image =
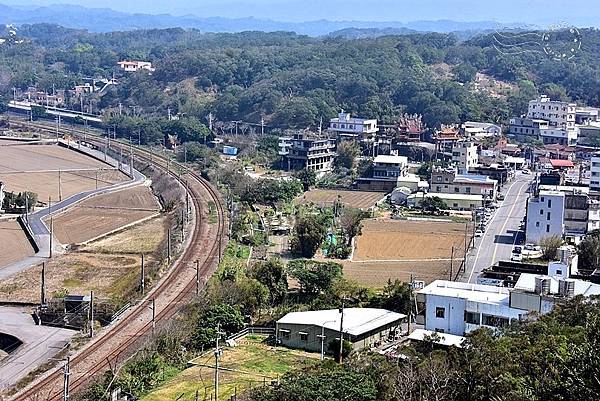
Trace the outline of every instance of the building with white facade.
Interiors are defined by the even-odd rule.
[[[478,164],[478,148],[474,143],[470,142],[456,142],[452,148],[452,161],[458,168],[460,173],[464,174],[468,173],[470,169],[475,168]]]
[[[136,61],[124,60],[118,62],[119,67],[126,72],[135,72],[139,70],[146,70],[152,72],[156,70],[152,66],[152,62],[140,61]]]
[[[407,196],[406,202],[408,207],[420,207],[422,201],[427,198],[438,197],[445,203],[448,209],[460,211],[469,211],[484,206],[484,199],[482,195],[474,194],[470,195],[466,194],[450,193],[430,193],[418,192]]]
[[[399,178],[406,176],[408,171],[408,158],[404,156],[388,155],[379,155],[374,158],[372,169],[372,173],[370,177],[362,177],[357,180],[358,189],[365,190],[392,192],[398,185]]]
[[[377,119],[365,119],[352,117],[350,113],[347,113],[342,110],[338,115],[338,117],[330,120],[329,131],[336,133],[341,140],[346,139],[361,139],[374,136],[378,131]]]
[[[484,199],[493,200],[496,198],[498,187],[498,181],[490,178],[489,176],[477,174],[458,174],[456,168],[434,168],[431,173],[430,192],[437,194],[454,194],[477,195],[482,195]]]
[[[588,296],[600,294],[600,285],[580,280],[571,279],[560,276],[553,277],[522,273],[512,290],[504,287],[439,280],[434,281],[423,289],[417,292],[417,302],[424,307],[424,325],[426,330],[461,336],[482,327],[495,329],[506,326],[513,321],[523,319],[529,312],[546,313],[550,312],[555,305],[577,295]]]
[[[558,101],[552,101],[547,95],[542,95],[536,99],[529,102],[527,118],[545,120],[549,122],[551,126],[562,128],[575,128],[576,112],[577,105],[573,103]]]
[[[4,184],[1,180],[0,183],[0,213],[2,210],[4,199]]]
[[[481,138],[499,135],[501,135],[502,131],[502,127],[498,125],[490,123],[481,122],[477,122],[467,121],[461,125],[461,130],[463,134],[468,138]]]
[[[565,207],[565,193],[558,191],[540,191],[538,195],[529,198],[527,205],[526,224],[526,240],[530,243],[539,243],[543,238],[556,235],[562,238],[564,231]]]
[[[283,157],[283,162],[287,170],[300,170],[305,169],[319,173],[327,172],[333,170],[333,164],[337,155],[336,150],[336,143],[335,139],[328,138],[312,137],[300,133],[289,137],[280,137],[278,141],[279,149],[279,155]]]
[[[591,190],[596,191],[600,191],[600,154],[591,157],[590,162],[590,169],[591,173],[590,182],[589,186]]]

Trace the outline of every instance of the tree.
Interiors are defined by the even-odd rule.
[[[593,230],[587,234],[578,246],[579,264],[579,268],[590,271],[600,268],[600,230]]]
[[[266,286],[269,291],[271,304],[276,305],[280,303],[284,300],[288,290],[287,272],[284,263],[278,258],[271,258],[266,261],[260,261],[255,264],[250,271],[250,275],[261,283]]]
[[[298,219],[294,228],[294,235],[291,240],[291,247],[294,252],[308,258],[312,258],[315,254],[317,250],[324,240],[327,232],[327,228],[320,217],[313,215],[304,215]]]
[[[539,242],[539,244],[542,250],[542,254],[544,259],[548,260],[552,260],[556,258],[557,253],[558,249],[562,244],[563,242],[561,237],[557,235],[547,236],[542,238]]]
[[[339,339],[334,339],[329,342],[328,347],[329,351],[334,355],[334,360],[339,363],[340,357],[340,343]],[[342,354],[344,359],[348,358],[348,357],[352,351],[353,347],[352,343],[348,340],[344,340],[342,346]]]
[[[349,207],[345,207],[342,211],[339,218],[339,225],[346,240],[347,245],[350,245],[353,238],[356,236],[361,234],[362,224],[362,220],[365,216],[365,213],[361,209]]]
[[[302,259],[300,260],[294,260],[289,262],[288,267],[291,276],[298,281],[303,292],[311,294],[325,293],[330,291],[335,281],[342,276],[342,265],[334,262],[321,262],[313,260]]]
[[[434,213],[440,210],[447,209],[447,205],[440,197],[436,196],[432,196],[430,197],[426,197],[420,202],[420,206],[424,212]]]
[[[316,183],[316,174],[314,171],[306,169],[302,169],[295,173],[295,177],[302,183],[304,192],[310,191],[310,187],[315,185]]]
[[[337,157],[335,160],[335,166],[339,167],[343,167],[349,169],[354,169],[355,165],[356,158],[360,155],[360,150],[359,146],[356,142],[352,141],[342,141],[337,147]]]
[[[226,336],[240,331],[244,326],[243,318],[239,310],[233,306],[225,304],[219,304],[209,308],[201,313],[198,318],[195,331],[192,340],[193,345],[199,350],[214,343],[217,334],[216,331],[217,325],[222,332],[226,332]]]
[[[381,296],[377,299],[375,303],[378,307],[405,314],[409,313],[411,307],[410,303],[411,299],[411,288],[409,284],[396,279],[395,281],[388,280],[387,284],[383,290]]]

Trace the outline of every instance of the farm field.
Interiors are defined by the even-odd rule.
[[[125,226],[149,217],[159,212],[160,206],[149,187],[143,186],[136,187],[115,192],[92,197],[77,204],[63,213],[59,214],[53,218],[54,233],[59,242],[63,244],[80,244],[111,232]],[[49,225],[47,217],[45,221]]]
[[[339,201],[343,204],[356,208],[367,209],[373,206],[386,195],[381,192],[355,191],[339,190],[327,190],[315,189],[307,192],[296,199],[295,204],[304,204],[313,203],[322,206],[332,206],[335,201]]]
[[[16,221],[0,221],[0,244],[2,244],[0,248],[0,268],[1,268],[24,258],[35,254],[34,250],[18,222]]]
[[[46,202],[50,196],[54,200],[59,200],[59,175],[58,170],[65,170],[60,173],[61,194],[63,199],[82,191],[105,187],[127,179],[126,175],[110,168],[107,164],[77,152],[55,145],[15,144],[10,141],[0,140],[0,181],[4,182],[6,191],[18,193],[18,192],[29,191],[37,193],[40,202]]]
[[[135,288],[139,279],[141,258],[140,254],[145,252],[148,268],[155,263],[166,238],[166,217],[161,216],[80,247],[47,263],[46,268],[46,283],[48,295],[63,293],[76,294],[87,294],[93,289],[100,299],[118,300],[127,295],[127,291]],[[38,302],[41,267],[37,266],[0,282],[0,301]],[[142,249],[136,246],[143,242]]]
[[[319,354],[289,349],[281,347],[274,348],[262,343],[265,337],[250,335],[238,341],[238,346],[234,348],[224,347],[221,359],[221,367],[228,370],[220,371],[219,376],[220,389],[219,400],[229,400],[237,391],[238,395],[252,387],[278,379],[282,375],[292,370],[312,365],[319,362]],[[141,399],[143,401],[157,401],[178,399],[185,400],[193,400],[197,389],[201,400],[211,399],[214,374],[214,355],[210,352],[193,360],[197,365],[189,368],[177,375],[162,386]]]
[[[374,287],[383,287],[389,279],[399,279],[407,282],[412,274],[414,279],[430,282],[436,279],[449,277],[452,246],[454,246],[454,261],[452,266],[454,271],[459,267],[464,254],[465,228],[465,223],[426,221],[408,221],[384,219],[370,219],[363,222],[362,234],[355,239],[355,246],[352,260],[343,261],[344,269],[344,275],[362,284]]]

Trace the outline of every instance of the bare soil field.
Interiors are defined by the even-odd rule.
[[[363,209],[367,209],[373,206],[386,195],[380,192],[357,191],[335,190],[325,190],[318,189],[314,190],[310,190],[296,199],[295,204],[304,204],[313,203],[322,206],[332,206],[335,201],[339,201],[344,204],[354,207]]]
[[[15,221],[0,221],[0,268],[29,256],[31,256],[35,254],[34,250],[27,238],[20,225]]]
[[[389,280],[394,281],[396,278],[402,281],[409,282],[412,274],[413,280],[422,280],[429,283],[437,279],[448,279],[450,270],[450,261],[430,261],[408,262],[353,262],[348,260],[339,262],[343,264],[343,273],[346,278],[357,282],[365,286],[375,288],[383,288]],[[454,265],[455,270],[460,264],[460,260],[455,260]]]
[[[364,285],[379,288],[385,286],[388,280],[398,279],[409,282],[411,274],[415,280],[422,280],[428,283],[436,279],[449,278],[452,245],[455,246],[453,268],[454,273],[459,268],[464,254],[465,223],[422,221],[406,221],[383,219],[370,219],[363,222],[362,235],[355,240],[355,248],[352,261],[343,261],[345,276]]]
[[[127,189],[112,193],[96,196],[83,201],[65,212],[58,215],[53,218],[55,237],[63,244],[80,244],[151,216],[157,213],[160,207],[157,200],[153,196],[149,187],[140,186],[133,188]],[[47,217],[46,224],[50,224]]]
[[[80,192],[87,190],[104,187],[127,179],[126,174],[110,169],[108,165],[78,152],[54,145],[39,145],[11,144],[12,141],[0,141],[0,181],[4,182],[6,191],[15,192],[31,191],[37,193],[39,201],[46,202],[50,196],[54,200],[59,200],[59,180],[63,199]],[[79,170],[77,171],[63,171],[59,174],[58,170]]]
[[[38,200],[46,205],[50,196],[53,202],[59,200],[59,172],[47,172],[45,173],[12,173],[6,174],[0,173],[0,181],[4,182],[7,191],[16,193],[28,191],[38,194]],[[97,188],[96,185],[96,171],[60,172],[60,182],[62,199],[65,199],[77,193],[98,188],[103,188],[126,179],[125,175],[115,170],[102,170],[98,172]]]
[[[465,231],[465,224],[459,223],[424,221],[412,221],[371,219],[363,222],[362,234],[355,239],[354,261],[381,260],[413,260],[443,258],[450,258],[451,248],[455,245],[455,255],[461,253],[464,247]]]
[[[162,246],[166,237],[166,217],[161,216],[89,244],[53,260],[46,265],[46,281],[48,296],[59,293],[80,294],[88,294],[90,290],[94,290],[97,297],[101,299],[117,299],[126,295],[127,291],[136,287],[140,272],[140,253],[145,252],[147,265],[157,262],[152,254]],[[41,267],[35,267],[0,282],[0,300],[5,301],[38,302]],[[134,244],[143,242],[144,248],[136,248]]]

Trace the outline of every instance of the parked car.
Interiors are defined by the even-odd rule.
[[[530,174],[530,170],[526,169],[524,169],[521,171],[523,172],[521,173],[526,175]]]
[[[515,261],[520,262],[522,261],[522,254],[520,253],[513,253],[511,256],[511,261]]]
[[[515,246],[513,249],[512,253],[515,254],[521,254],[522,252],[522,247],[520,246]]]
[[[505,199],[504,195],[499,193],[497,196],[497,199],[501,201],[503,201]]]
[[[483,231],[481,229],[477,229],[475,232],[475,237],[481,237],[483,235]]]

